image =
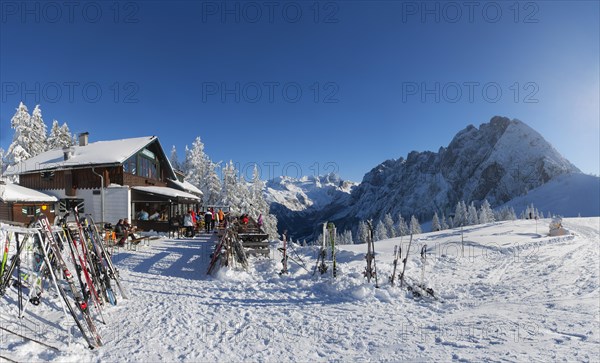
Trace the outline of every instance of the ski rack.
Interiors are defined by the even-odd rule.
[[[118,272],[112,263],[110,256],[104,245],[104,240],[95,228],[91,228],[87,218],[80,220],[76,217],[75,221],[77,226],[73,226],[73,232],[68,231],[66,221],[67,214],[60,219],[64,222],[59,226],[52,226],[45,215],[37,216],[34,224],[29,228],[0,223],[0,251],[3,263],[0,267],[0,298],[3,294],[2,290],[16,279],[18,291],[19,317],[23,318],[31,305],[39,305],[42,295],[46,295],[44,288],[44,281],[50,281],[50,288],[55,288],[66,319],[72,318],[91,349],[99,347],[103,344],[101,338],[96,329],[88,302],[94,293],[98,293],[95,303],[98,316],[103,320],[101,309],[105,308],[105,301],[116,304],[116,297],[109,298],[110,280],[116,281],[123,298],[127,298],[119,280]],[[29,293],[24,297],[22,293],[22,288],[29,288]],[[23,274],[18,271],[23,262],[25,270]],[[18,244],[18,249],[10,248],[12,243]],[[7,265],[9,253],[13,256]],[[23,307],[23,298],[29,298]],[[19,281],[23,275],[26,283]],[[26,251],[32,255],[22,256]],[[89,275],[83,280],[83,274]],[[65,282],[69,285],[64,287]]]

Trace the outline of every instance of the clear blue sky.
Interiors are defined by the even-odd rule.
[[[471,8],[468,2],[310,1],[268,2],[159,1],[125,2],[101,1],[80,3],[2,1],[0,9],[0,144],[5,150],[11,141],[10,119],[21,99],[31,109],[40,102],[47,125],[55,118],[70,125],[72,132],[89,131],[91,141],[157,134],[167,152],[175,144],[182,159],[184,146],[200,135],[212,160],[233,160],[244,166],[255,161],[262,166],[263,178],[282,174],[293,176],[314,174],[335,170],[345,179],[360,181],[365,173],[384,160],[404,156],[412,150],[437,150],[468,124],[486,123],[494,114],[520,119],[537,130],[582,171],[599,175],[600,134],[599,97],[599,5],[598,1],[479,2]]]

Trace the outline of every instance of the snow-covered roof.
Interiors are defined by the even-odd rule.
[[[53,196],[51,196],[38,191],[23,187],[19,185],[13,184],[0,184],[0,200],[6,202],[46,202],[48,203],[55,202],[58,200]]]
[[[56,169],[64,169],[87,165],[102,165],[122,163],[141,149],[157,139],[155,136],[143,137],[105,141],[99,141],[91,143],[85,146],[72,146],[73,154],[68,160],[64,160],[64,154],[62,149],[56,149],[45,152],[7,168],[5,175],[14,175],[37,171]]]
[[[185,198],[189,199],[200,200],[198,196],[179,190],[172,188],[167,187],[151,186],[132,186],[131,189],[154,194],[162,195],[167,197],[176,198]]]
[[[202,191],[192,184],[186,181],[180,182],[179,180],[175,180],[169,179],[169,182],[185,191],[189,192],[193,194],[203,195]]]

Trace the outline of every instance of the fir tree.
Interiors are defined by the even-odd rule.
[[[394,225],[394,221],[389,213],[386,213],[383,220],[387,233],[388,238],[394,238],[397,236],[396,229]]]
[[[432,219],[432,231],[439,231],[441,230],[441,226],[437,212],[435,212]]]
[[[29,148],[31,135],[30,128],[30,122],[31,116],[29,115],[27,107],[21,102],[14,115],[11,119],[11,126],[14,130],[13,139],[7,151],[6,150],[5,160],[8,165],[14,165],[33,156],[31,153]]]
[[[180,164],[178,157],[177,152],[175,145],[173,145],[171,151],[170,157],[169,160],[173,168],[180,171],[183,171]]]
[[[479,218],[480,223],[484,224],[487,223],[491,223],[495,222],[495,218],[494,213],[487,199],[485,199],[480,207]]]
[[[409,234],[411,232],[410,231],[406,222],[402,216],[403,215],[399,215],[399,218],[397,226],[398,227],[398,231],[397,236],[405,236]]]
[[[448,229],[449,227],[449,226],[447,222],[445,214],[443,212],[442,217],[440,225],[441,223],[441,229],[444,230]]]
[[[357,232],[359,241],[362,243],[367,243],[369,238],[369,229],[367,223],[364,221],[359,221],[358,228]]]
[[[413,215],[411,216],[410,225],[410,230],[412,234],[418,234],[422,233],[421,227],[417,218]]]
[[[203,198],[204,202],[208,205],[215,205],[220,203],[221,186],[221,182],[215,168],[220,167],[217,164],[210,162],[207,171],[204,182]]]
[[[65,147],[73,146],[73,135],[71,134],[67,124],[65,123],[60,127],[57,120],[53,120],[52,128],[46,142],[47,144],[47,150],[61,149]]]
[[[383,221],[381,219],[377,224],[374,231],[374,240],[376,241],[383,240],[389,238],[387,234],[387,229]]]
[[[464,201],[459,201],[457,204],[455,211],[455,215],[453,219],[454,228],[455,227],[465,226],[467,222],[467,210],[466,205]]]
[[[42,113],[39,105],[36,105],[30,119],[30,138],[29,151],[32,157],[46,151],[47,147],[46,141],[47,137],[47,127],[44,122],[42,117]]]
[[[471,202],[468,208],[467,215],[467,225],[474,225],[479,224],[478,215],[477,209],[476,208],[473,202]]]

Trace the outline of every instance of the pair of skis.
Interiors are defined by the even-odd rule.
[[[428,296],[436,300],[443,302],[437,296],[432,288],[426,287],[424,277],[427,259],[427,246],[425,243],[421,248],[420,254],[421,260],[421,278],[420,282],[415,282],[412,280],[408,281],[405,275],[406,267],[412,243],[413,235],[411,234],[405,258],[402,261],[403,265],[401,273],[399,277],[401,289],[405,284],[408,291],[412,292],[413,296],[417,298]],[[395,246],[393,266],[393,272],[390,278],[390,282],[393,286],[394,283],[398,261],[401,258],[402,250],[401,246]]]
[[[318,270],[322,276],[324,274],[327,272],[328,268],[326,261],[327,257],[327,251],[330,246],[331,249],[332,276],[337,278],[336,246],[336,235],[337,231],[335,225],[331,222],[325,222],[323,225],[322,241],[320,247],[317,258],[317,262],[313,272],[313,277]]]
[[[369,283],[374,277],[375,281],[375,287],[379,288],[376,268],[374,244],[373,231],[372,220],[367,221],[369,235],[367,241],[367,253],[365,257],[367,264],[366,269],[365,267],[364,275]]]

